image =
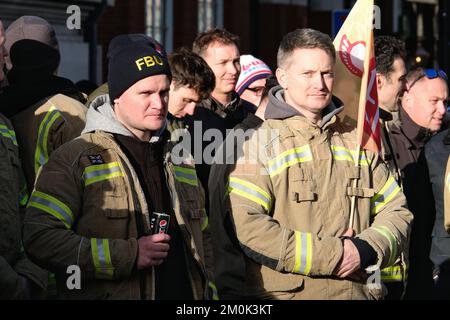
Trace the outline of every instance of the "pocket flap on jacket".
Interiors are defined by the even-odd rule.
[[[129,211],[125,209],[119,209],[115,210],[111,209],[108,209],[103,212],[105,212],[105,216],[108,218],[114,219],[127,218],[129,217]]]
[[[370,188],[359,188],[347,187],[347,195],[349,196],[353,196],[365,198],[370,198],[374,196],[374,189]]]
[[[315,201],[316,199],[316,193],[313,192],[308,190],[299,190],[299,191],[291,193],[291,200],[296,202],[309,201]]]

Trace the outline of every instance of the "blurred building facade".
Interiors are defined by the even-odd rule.
[[[106,77],[106,63],[105,59],[109,41],[116,35],[126,33],[147,33],[161,42],[169,52],[181,46],[190,47],[197,33],[215,26],[222,27],[240,36],[242,54],[250,53],[262,59],[274,69],[276,65],[276,51],[282,36],[296,28],[311,27],[332,35],[333,25],[338,25],[335,13],[352,7],[355,0],[167,0],[85,0],[81,1],[49,0],[0,0],[0,17],[6,26],[17,17],[28,14],[41,16],[54,25],[61,46],[62,58],[60,74],[73,80],[90,79],[100,84]],[[376,34],[393,34],[406,41],[410,57],[410,63],[442,68],[449,72],[449,0],[374,0],[380,10],[379,21],[380,29],[374,30]],[[78,5],[81,10],[81,30],[68,30],[66,21],[69,15],[65,10],[71,5]]]
[[[11,22],[24,15],[33,15],[41,17],[48,21],[54,28],[59,44],[61,55],[61,63],[57,74],[75,81],[83,79],[92,79],[96,82],[102,81],[102,57],[101,44],[97,41],[98,19],[106,8],[114,5],[114,0],[85,0],[81,1],[65,0],[0,0],[0,18],[3,22],[5,30]],[[79,26],[75,26],[73,22],[79,22]],[[78,17],[79,12],[79,21],[75,21]],[[74,12],[77,17],[73,16]]]
[[[334,13],[351,8],[356,1],[352,0],[185,0],[116,0],[116,5],[106,11],[100,22],[100,40],[106,45],[115,34],[129,32],[145,32],[160,41],[166,48],[168,53],[181,46],[190,47],[197,33],[215,26],[222,27],[240,36],[242,54],[252,54],[262,59],[272,68],[276,68],[276,51],[282,36],[296,28],[311,27],[331,35],[333,30],[333,24],[338,25]],[[406,41],[411,66],[418,65],[429,67],[440,67],[449,72],[450,59],[449,26],[450,0],[375,0],[375,4],[380,8],[379,21],[380,29],[375,30],[376,35],[394,35]]]

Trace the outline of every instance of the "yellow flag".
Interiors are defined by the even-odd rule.
[[[358,135],[358,142],[362,149],[379,152],[381,143],[379,121],[378,102],[376,80],[373,31],[374,23],[374,0],[358,0],[352,9],[336,37],[334,43],[337,53],[335,76],[334,94],[344,102],[344,110],[341,116],[344,122],[357,127]]]

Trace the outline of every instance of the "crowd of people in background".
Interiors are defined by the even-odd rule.
[[[442,69],[407,68],[405,44],[394,36],[375,37],[376,79],[382,152],[359,151],[356,130],[341,120],[339,114],[346,106],[334,94],[336,51],[330,36],[313,29],[296,29],[286,34],[279,45],[275,70],[251,53],[241,54],[238,36],[218,27],[198,34],[193,43],[169,53],[156,40],[144,34],[117,35],[108,45],[108,81],[98,86],[86,81],[75,83],[57,75],[61,56],[53,27],[41,17],[22,16],[5,28],[0,20],[0,299],[117,299],[150,300],[285,299],[344,299],[351,300],[450,299],[450,136],[447,113],[449,99],[448,77]],[[354,158],[362,161],[355,167]]]

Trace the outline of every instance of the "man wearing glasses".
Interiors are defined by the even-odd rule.
[[[392,126],[391,135],[395,153],[395,159],[400,169],[403,188],[409,208],[414,215],[414,223],[412,228],[409,255],[410,264],[405,299],[427,299],[431,298],[432,278],[432,264],[428,256],[431,243],[431,232],[434,218],[432,212],[434,212],[432,191],[429,187],[429,177],[423,150],[426,142],[441,128],[446,112],[448,98],[447,75],[442,70],[426,69],[419,68],[409,72],[406,77],[406,89],[401,99],[399,112],[400,122]]]

